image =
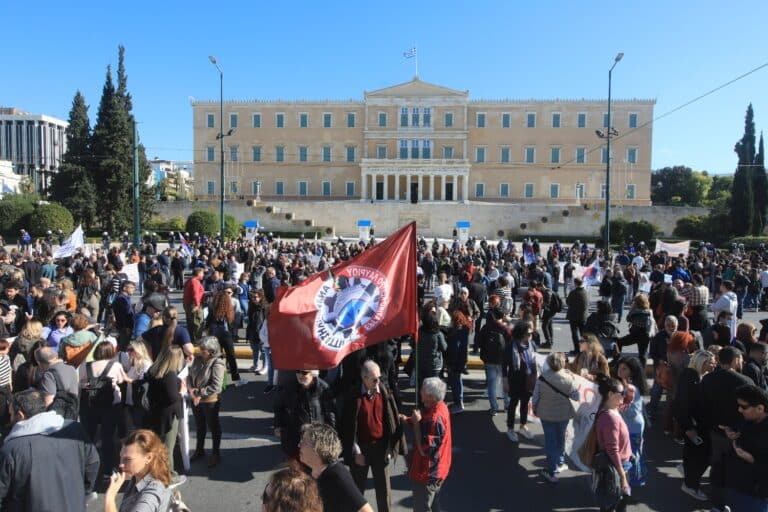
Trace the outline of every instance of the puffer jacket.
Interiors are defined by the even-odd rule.
[[[294,455],[297,451],[298,444],[301,438],[301,427],[305,424],[316,422],[324,423],[336,428],[336,413],[333,394],[328,384],[318,376],[309,388],[304,388],[294,379],[281,390],[276,399],[274,409],[274,427],[280,430],[281,444],[285,454]]]

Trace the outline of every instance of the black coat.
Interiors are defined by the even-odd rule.
[[[751,379],[756,386],[768,392],[768,377],[767,375],[768,371],[765,366],[761,365],[750,357],[745,363],[742,371],[743,375]]]
[[[148,376],[148,398],[150,406],[150,410],[147,416],[147,428],[151,429],[161,437],[170,431],[174,419],[182,415],[181,381],[175,372],[169,371],[163,378],[157,379]]]
[[[703,377],[701,383],[701,396],[705,398],[703,419],[706,428],[715,429],[720,425],[728,426],[735,430],[743,420],[737,409],[735,391],[738,387],[753,383],[750,379],[735,371],[718,368]]]
[[[568,308],[566,315],[566,320],[582,323],[586,323],[588,315],[588,308],[589,304],[587,292],[584,287],[577,287],[568,294],[566,301]]]
[[[336,428],[336,413],[333,395],[327,383],[320,378],[316,378],[314,383],[306,389],[300,385],[295,379],[282,388],[276,399],[274,409],[274,427],[280,429],[281,444],[285,454],[292,455],[297,453],[298,445],[301,438],[301,427],[305,424],[316,422],[324,423]]]

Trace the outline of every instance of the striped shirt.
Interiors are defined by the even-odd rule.
[[[12,369],[10,359],[8,355],[0,356],[0,388],[10,386],[12,381]]]

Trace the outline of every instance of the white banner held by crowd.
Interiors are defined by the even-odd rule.
[[[656,243],[655,252],[657,253],[662,251],[666,251],[670,256],[675,257],[681,254],[687,256],[690,248],[690,240],[682,242],[676,243],[669,243],[656,239]]]
[[[79,225],[68,238],[54,251],[53,256],[54,259],[68,257],[74,255],[78,249],[84,247],[85,243],[83,230],[81,225]]]
[[[122,271],[126,276],[128,280],[138,285],[140,281],[139,273],[138,268],[138,263],[134,263],[132,264],[128,264],[123,266]]]

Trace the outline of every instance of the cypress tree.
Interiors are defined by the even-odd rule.
[[[762,234],[765,229],[768,211],[768,176],[766,175],[764,145],[763,136],[761,131],[757,153],[755,156],[753,167],[753,183],[755,206],[755,226],[753,226],[753,234],[757,236]]]
[[[92,144],[94,159],[94,180],[100,201],[99,210],[102,227],[112,233],[127,229],[131,222],[132,195],[129,193],[132,186],[132,127],[125,108],[124,100],[116,94],[112,79],[111,66],[108,67],[96,124],[93,131]]]
[[[51,193],[52,199],[60,203],[71,212],[76,222],[82,223],[89,228],[93,225],[96,215],[96,192],[89,167],[92,165],[90,150],[90,126],[88,114],[88,107],[82,94],[78,89],[73,100],[68,120],[69,125],[66,130],[67,144],[67,150],[63,157],[62,165],[58,173],[52,177]]]
[[[745,121],[745,130],[742,139],[736,143],[734,150],[738,156],[738,165],[734,177],[731,202],[731,221],[734,234],[741,236],[751,234],[755,226],[755,207],[754,184],[752,168],[755,152],[755,134],[752,104],[748,106]]]

